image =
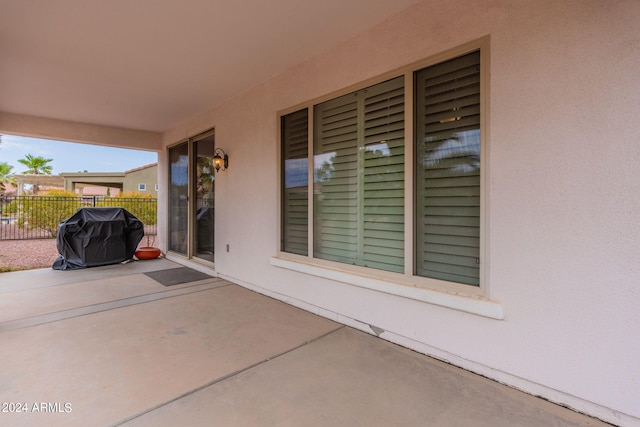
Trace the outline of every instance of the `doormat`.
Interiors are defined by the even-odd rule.
[[[165,286],[170,286],[192,282],[206,279],[210,279],[213,277],[204,273],[185,267],[180,267],[169,269],[143,273],[152,279]]]

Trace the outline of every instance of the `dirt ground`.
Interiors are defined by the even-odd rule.
[[[49,239],[19,240],[0,240],[0,273],[10,271],[52,267],[53,263],[59,255],[56,245],[56,239]],[[139,245],[140,246],[153,246],[156,240],[154,236],[144,236]]]
[[[55,239],[39,239],[35,240],[0,240],[0,272],[7,271],[30,269],[50,267],[58,256]]]

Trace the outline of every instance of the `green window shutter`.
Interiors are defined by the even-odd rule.
[[[355,264],[357,257],[358,201],[357,197],[358,153],[357,143],[358,133],[358,103],[356,94],[349,94],[318,105],[314,108],[315,141],[314,148],[314,257],[351,264]]]
[[[416,273],[422,276],[479,286],[480,190],[480,51],[472,53],[423,69],[416,73]]]
[[[364,92],[364,140],[361,202],[363,207],[362,224],[363,245],[362,250],[362,264],[366,266],[400,273],[404,272],[404,91],[403,78],[401,77],[377,85]]]
[[[315,107],[314,190],[314,255],[319,258],[392,271],[402,272],[404,268],[404,99],[403,78],[401,77],[320,104]]]
[[[308,110],[304,109],[281,117],[282,153],[283,158],[282,222],[282,251],[292,253],[304,255],[308,255]]]

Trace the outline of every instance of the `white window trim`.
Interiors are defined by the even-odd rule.
[[[405,96],[405,138],[405,146],[411,148],[405,150],[405,171],[413,171],[415,135],[414,130],[414,90],[413,75],[415,71],[480,49],[482,71],[481,84],[481,162],[480,271],[480,286],[472,286],[423,277],[414,275],[414,227],[414,181],[413,172],[405,179],[405,200],[411,202],[405,204],[405,272],[401,274],[313,258],[313,229],[309,226],[308,247],[308,257],[284,252],[278,246],[278,255],[270,259],[271,265],[360,287],[374,290],[496,319],[504,319],[504,308],[500,302],[489,299],[488,268],[489,263],[488,236],[489,221],[488,216],[489,193],[488,189],[489,149],[489,132],[488,86],[490,75],[489,60],[490,42],[489,35],[455,48],[355,85],[279,112],[278,117],[306,108],[309,109],[309,141],[313,141],[313,106],[317,104],[401,75],[405,76]],[[313,219],[313,185],[309,185],[308,216]],[[313,150],[310,144],[309,154],[309,176],[313,176]],[[279,223],[278,243],[281,235],[281,224]],[[278,171],[278,183],[282,179]],[[280,222],[282,212],[277,216]]]
[[[340,263],[330,263],[341,268],[333,268],[316,259],[311,262],[306,261],[307,257],[283,253],[279,256],[270,258],[270,265],[282,268],[363,288],[453,309],[494,319],[502,320],[505,316],[503,307],[501,303],[483,298],[435,290],[419,286],[413,283],[401,280],[402,275],[396,275],[396,280],[389,279],[378,270],[360,267],[358,272],[345,270]]]
[[[146,184],[142,183],[139,183],[138,186],[138,191],[146,191]]]

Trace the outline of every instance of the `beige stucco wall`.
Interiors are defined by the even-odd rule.
[[[136,130],[74,122],[0,112],[0,132],[6,134],[71,142],[88,143],[113,147],[156,151],[161,143],[161,134],[156,132]]]
[[[158,184],[157,165],[138,168],[134,170],[126,171],[124,179],[123,190],[125,192],[136,192],[154,197],[157,197],[156,185]],[[139,184],[146,184],[146,191],[140,191],[139,189]]]
[[[640,2],[591,0],[535,1],[468,0],[449,3],[427,1],[232,100],[164,134],[165,146],[215,126],[216,144],[229,153],[231,167],[216,179],[216,271],[235,281],[329,317],[366,329],[369,323],[385,330],[382,337],[442,358],[485,375],[614,422],[628,424],[640,421],[640,341],[637,330],[640,320],[638,281],[640,277],[638,222],[640,215],[640,143],[640,85],[640,39],[637,34]],[[488,296],[504,307],[505,319],[497,320],[272,266],[269,261],[279,253],[279,150],[277,112],[442,52],[485,35],[490,35],[489,154],[483,167],[488,168]],[[166,204],[166,194],[161,192],[160,205]]]
[[[69,172],[60,174],[64,181],[64,190],[79,192],[79,194],[85,194],[84,189],[87,188],[103,187],[122,188],[125,178],[125,174],[121,172]]]
[[[163,134],[0,113],[0,133],[159,151],[159,183],[167,183],[166,146],[215,126],[216,144],[230,155],[230,167],[216,178],[216,272],[248,287],[370,332],[369,323],[386,331],[380,336],[621,425],[640,424],[640,340],[636,329],[640,321],[638,282],[640,275],[639,201],[640,113],[640,39],[637,34],[640,3],[636,0],[513,0],[463,0],[447,3],[427,1],[207,112]],[[278,112],[382,75],[484,36],[491,37],[487,155],[482,161],[487,174],[487,296],[504,310],[504,319],[498,320],[344,283],[273,266],[279,245],[279,165]],[[166,185],[159,185],[159,242],[166,249]]]

